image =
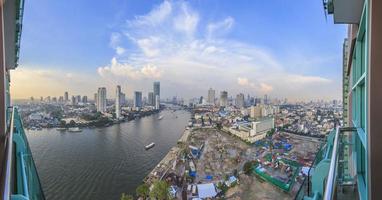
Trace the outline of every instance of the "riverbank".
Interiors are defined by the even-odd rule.
[[[181,148],[177,145],[179,145],[186,142],[191,132],[191,129],[186,128],[175,146],[171,148],[169,152],[166,155],[155,167],[144,179],[143,182],[149,185],[155,180],[162,180],[167,173],[170,169],[175,170],[176,165],[178,161],[177,157],[178,158],[181,152]]]

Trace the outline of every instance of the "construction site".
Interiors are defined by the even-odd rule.
[[[166,180],[177,189],[174,195],[179,198],[201,198],[201,196],[211,198],[219,196],[229,199],[245,199],[250,196],[256,199],[270,198],[285,199],[291,199],[296,194],[308,172],[317,152],[321,145],[321,141],[318,139],[290,134],[277,131],[254,144],[249,144],[230,134],[214,128],[194,128],[186,131],[184,135],[179,141],[177,146],[173,148],[161,163],[149,175],[146,179],[146,182],[152,182],[153,179],[162,179]],[[244,166],[248,162],[252,163],[252,172],[246,175],[243,170]],[[278,189],[268,190],[264,190],[264,188],[273,187]],[[201,191],[207,186],[212,186],[206,191]]]

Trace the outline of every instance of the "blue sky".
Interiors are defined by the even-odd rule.
[[[293,2],[284,0],[275,1],[247,0],[223,1],[219,0],[167,1],[112,0],[108,1],[85,0],[51,1],[36,0],[25,2],[20,67],[13,72],[12,92],[15,98],[25,98],[31,96],[60,96],[66,90],[73,94],[92,95],[100,85],[108,87],[108,97],[113,97],[115,85],[120,84],[130,98],[134,90],[140,90],[146,93],[152,89],[152,81],[161,80],[162,97],[177,95],[187,98],[206,94],[210,86],[218,91],[226,90],[233,96],[240,92],[260,96],[267,94],[272,97],[286,97],[290,99],[326,99],[341,98],[341,74],[342,44],[346,31],[345,26],[333,24],[330,16],[326,23],[321,1],[298,0]]]

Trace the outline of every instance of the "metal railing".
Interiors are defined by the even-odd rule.
[[[3,169],[1,179],[1,199],[6,200],[43,200],[45,199],[35,165],[25,132],[24,131],[21,118],[16,108],[14,106],[10,114],[11,116],[5,139],[3,159]]]
[[[4,168],[3,169],[2,174],[1,181],[0,185],[2,186],[1,190],[2,192],[1,196],[3,200],[9,200],[12,190],[11,185],[13,184],[11,183],[12,177],[12,168],[13,161],[12,163],[13,149],[13,132],[14,130],[12,125],[14,122],[14,108],[10,108],[12,109],[11,113],[8,108],[8,112],[11,116],[7,130],[4,140],[4,146],[3,163],[2,163]]]
[[[338,127],[337,126],[336,131],[333,146],[333,148],[331,158],[330,166],[329,170],[326,184],[323,197],[324,200],[331,200],[333,197],[336,185],[337,175],[338,154],[338,152],[339,140],[340,128]]]

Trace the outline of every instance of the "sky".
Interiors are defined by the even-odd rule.
[[[342,67],[342,44],[347,28],[343,25],[334,25],[331,15],[325,20],[321,0],[308,1],[304,0],[289,1],[285,0],[268,1],[260,0],[174,0],[170,1],[112,0],[107,1],[95,0],[75,0],[59,1],[33,0],[25,3],[19,67],[11,73],[11,92],[14,99],[45,96],[62,96],[66,90],[71,95],[87,95],[91,98],[99,87],[107,87],[107,97],[114,98],[116,85],[120,85],[128,98],[132,97],[134,91],[142,91],[145,97],[152,88],[153,81],[161,81],[161,98],[176,96],[186,98],[206,96],[209,88],[215,89],[218,94],[225,89],[231,97],[241,93],[257,96],[267,95],[272,98],[287,98],[291,100],[341,99]]]

